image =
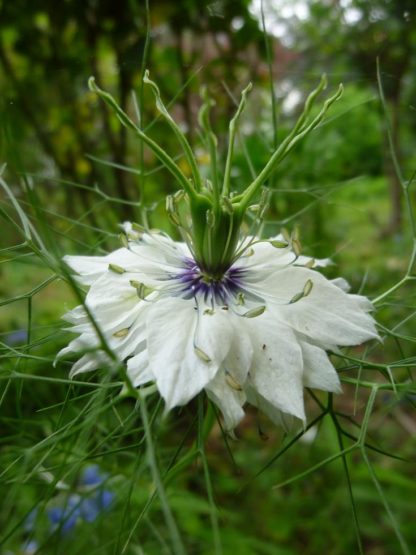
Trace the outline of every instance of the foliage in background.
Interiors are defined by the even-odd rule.
[[[308,73],[325,69],[333,74],[342,75],[346,82],[358,82],[363,89],[372,88],[375,94],[377,90],[377,59],[380,65],[385,98],[391,114],[391,141],[398,160],[406,172],[412,173],[416,162],[413,151],[409,147],[409,131],[414,135],[416,128],[415,110],[412,106],[415,91],[414,72],[416,68],[416,8],[413,0],[343,0],[335,2],[331,0],[311,0],[301,3],[308,10],[308,17],[301,16],[289,8],[294,2],[283,0],[276,2],[264,0],[274,22],[282,24],[294,50],[298,53],[296,69]],[[382,140],[384,172],[387,178],[391,205],[389,219],[383,230],[387,234],[400,233],[403,219],[403,208],[400,179],[392,160],[387,128],[383,126]],[[282,16],[285,8],[287,17]]]
[[[199,155],[199,164],[207,164],[207,154],[200,143],[196,122],[199,85],[205,81],[217,102],[214,125],[224,154],[227,120],[240,90],[251,80],[256,84],[241,129],[232,179],[249,182],[252,169],[263,166],[275,141],[264,35],[247,2],[151,2],[149,18],[143,2],[64,2],[58,10],[53,2],[0,1],[1,161],[9,163],[2,175],[12,194],[1,193],[2,234],[0,255],[1,477],[0,543],[2,552],[60,554],[175,553],[175,537],[165,517],[167,502],[190,554],[306,554],[363,552],[371,554],[409,553],[416,540],[413,522],[414,408],[415,324],[413,196],[414,108],[407,100],[415,86],[411,74],[412,54],[402,74],[396,76],[397,64],[381,58],[382,80],[402,83],[399,117],[402,138],[400,204],[403,209],[402,233],[388,234],[392,207],[387,185],[391,178],[391,144],[387,149],[385,131],[396,116],[387,85],[384,111],[377,88],[375,58],[380,51],[360,42],[384,34],[379,44],[390,57],[401,56],[414,37],[400,39],[408,11],[414,24],[414,7],[392,2],[349,2],[362,10],[360,25],[347,25],[342,19],[346,3],[309,2],[311,18],[291,29],[300,39],[290,46],[268,37],[274,59],[271,67],[278,110],[277,139],[283,137],[297,113],[300,102],[288,109],[283,90],[308,91],[310,81],[326,68],[334,85],[340,80],[350,83],[332,118],[306,141],[269,181],[273,191],[266,232],[298,226],[307,254],[332,257],[338,266],[329,273],[345,275],[357,290],[377,300],[377,315],[384,342],[336,355],[345,393],[334,398],[307,394],[310,418],[307,433],[289,438],[252,411],[237,431],[238,441],[227,438],[203,397],[164,418],[162,404],[153,396],[142,406],[120,395],[120,378],[103,371],[79,381],[67,379],[68,364],[52,365],[56,353],[69,339],[57,318],[79,300],[62,270],[59,257],[67,253],[103,253],[118,246],[119,222],[126,217],[139,219],[143,207],[151,225],[169,230],[162,195],[176,190],[170,176],[87,90],[87,78],[94,73],[99,83],[111,88],[120,103],[135,117],[134,88],[144,124],[173,156],[180,152],[173,138],[156,119],[152,100],[140,90],[143,56]],[[111,504],[100,503],[99,490],[85,490],[84,473],[92,462],[105,477],[103,489],[114,494]],[[365,7],[399,10],[372,21]],[[35,232],[27,239],[32,224],[51,256],[40,256]],[[166,500],[155,494],[158,473],[166,491]],[[49,515],[58,507],[64,517],[52,527]],[[360,65],[362,52],[367,51],[371,72]],[[85,500],[92,500],[95,518],[89,518]],[[74,526],[65,533],[65,523],[75,515]]]

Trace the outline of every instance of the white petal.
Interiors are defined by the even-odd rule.
[[[356,303],[360,306],[360,308],[366,312],[370,312],[374,310],[374,306],[372,303],[367,297],[359,295],[353,294],[349,294],[351,295],[347,295],[352,299],[354,299]]]
[[[155,378],[149,367],[149,363],[147,350],[145,348],[143,351],[131,358],[127,362],[127,369],[128,375],[133,384],[134,387],[138,387],[144,384],[155,380]]]
[[[338,393],[342,391],[339,378],[337,373],[324,350],[307,342],[301,342],[302,351],[304,366],[304,375],[303,380],[306,387],[316,388],[321,390]]]
[[[149,307],[148,303],[140,301],[137,296],[132,299],[114,299],[110,298],[102,301],[101,305],[96,298],[92,304],[88,295],[86,301],[87,305],[94,304],[87,307],[91,310],[92,319],[88,316],[83,307],[77,307],[79,310],[78,314],[85,314],[82,323],[78,323],[67,330],[75,333],[86,334],[93,337],[92,346],[95,346],[100,340],[92,321],[100,328],[101,332],[112,346],[118,346],[123,345],[126,340],[131,341],[134,335],[134,341],[139,341],[138,335],[141,327],[143,334],[144,328],[144,316]],[[74,321],[71,313],[63,318]]]
[[[125,248],[121,248],[105,256],[65,256],[64,261],[77,273],[81,276],[81,284],[90,285],[103,274],[108,272],[109,264],[114,264],[124,269],[129,269],[130,271],[139,270],[140,266],[140,260],[136,255]]]
[[[86,297],[85,303],[86,303],[97,323],[109,330],[117,331],[117,328],[130,327],[136,319],[139,312],[144,309],[146,303],[142,301],[138,298],[136,289],[127,281],[119,276],[108,273],[99,278],[91,287]]]
[[[328,280],[318,272],[306,268],[296,267],[288,267],[267,277],[255,288],[259,292],[263,291],[269,300],[276,308],[276,313],[282,321],[289,323],[295,329],[313,340],[328,344],[343,346],[356,345],[373,338],[378,338],[373,318],[367,313],[372,309],[371,303],[364,297],[348,294]],[[295,302],[289,303],[293,298],[303,290],[308,280],[312,282],[312,289],[308,295]]]
[[[279,235],[268,240],[255,243],[239,258],[238,265],[244,268],[257,270],[261,269],[265,266],[271,271],[279,269],[286,266],[294,261],[296,257],[289,246],[284,248],[276,248],[269,242],[275,240],[280,241],[284,241],[283,237]]]
[[[313,260],[313,264],[312,266],[313,268],[318,267],[326,267],[334,264],[332,260],[328,258],[322,259],[316,259],[308,256],[300,255],[296,260],[296,265],[304,266],[311,263]]]
[[[60,350],[56,356],[56,360],[57,359],[63,358],[66,354],[82,352],[83,351],[96,349],[99,347],[100,343],[96,334],[91,331],[90,333],[84,333],[74,339],[64,348]]]
[[[230,386],[226,379],[226,375],[224,371],[219,371],[213,380],[212,379],[205,388],[208,396],[219,408],[224,418],[224,424],[227,431],[233,430],[238,424],[244,416],[244,412],[242,408],[246,399],[244,392],[236,389]]]
[[[351,287],[349,283],[343,278],[339,277],[332,280],[331,281],[332,284],[336,286],[342,290],[347,293],[351,290]]]
[[[193,300],[186,300],[179,298],[165,298],[152,305],[149,311],[147,321],[148,348],[150,368],[156,379],[158,388],[166,403],[167,410],[175,406],[184,404],[196,395],[213,379],[230,348],[232,329],[227,327],[227,315],[219,310],[212,315],[197,311]]]
[[[247,396],[247,401],[252,405],[258,408],[261,412],[265,413],[272,422],[278,426],[283,427],[287,432],[293,429],[295,423],[301,423],[302,421],[289,414],[283,412],[277,408],[251,387],[247,386],[245,389]]]
[[[131,242],[129,245],[131,252],[135,254],[140,262],[140,271],[144,272],[149,278],[164,280],[170,275],[176,275],[179,270],[183,269],[184,259],[191,257],[189,249],[182,243],[172,241],[170,238],[161,234],[144,234],[139,242]]]
[[[162,285],[170,275],[175,275],[183,269],[183,262],[188,252],[181,243],[176,243],[162,236],[158,240],[152,239],[147,235],[143,241],[129,243],[129,249],[121,248],[105,256],[65,256],[64,260],[79,276],[78,281],[85,285],[91,285],[105,274],[110,275],[116,273],[109,269],[109,265],[113,264],[125,270],[125,274],[116,274],[121,279],[127,282],[132,279],[143,282],[149,286],[155,286]]]
[[[83,306],[79,305],[63,315],[62,318],[64,320],[75,325],[82,324],[86,323],[88,321],[88,317],[86,312]]]
[[[232,334],[231,343],[228,354],[225,359],[223,365],[226,370],[237,383],[242,384],[246,381],[247,375],[252,365],[253,355],[253,348],[248,330],[245,325],[245,321],[242,317],[234,315],[230,312],[229,317],[230,327],[232,323],[234,329]]]
[[[89,372],[100,368],[101,367],[111,364],[111,359],[103,351],[97,351],[93,353],[87,353],[80,358],[77,362],[75,362],[71,369],[69,376],[71,378],[81,373]]]
[[[135,354],[144,348],[146,337],[146,328],[142,323],[138,323],[131,328],[130,328],[127,334],[121,338],[119,337],[111,336],[108,340],[109,347],[117,356],[120,361],[124,360],[128,357]]]
[[[101,312],[98,308],[94,314],[96,322],[100,329],[108,346],[120,362],[142,349],[145,344],[145,327],[144,316],[149,307],[147,303],[136,303],[134,307],[124,313],[114,306],[114,319],[104,318]],[[87,350],[96,349],[98,350],[101,346],[101,339],[92,323],[86,315],[86,323],[75,325],[68,331],[80,333],[79,337],[72,340],[66,348],[62,349],[58,354],[56,359],[61,358],[67,354],[73,352],[79,353]],[[89,353],[89,356],[83,361],[88,363],[88,369],[93,369],[93,360],[96,353]],[[78,370],[77,365],[71,373],[88,370]],[[100,355],[97,353],[98,363],[101,363]]]
[[[252,366],[248,382],[259,394],[276,408],[286,413],[291,414],[300,419],[305,420],[303,397],[303,387],[302,378],[303,366],[301,348],[292,329],[275,318],[272,310],[268,309],[264,314],[249,321],[250,336],[254,351]]]

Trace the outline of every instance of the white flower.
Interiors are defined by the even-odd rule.
[[[106,256],[66,256],[65,261],[79,276],[79,283],[90,287],[85,302],[110,347],[120,361],[126,361],[128,376],[135,387],[154,381],[165,402],[167,410],[186,403],[204,389],[221,410],[227,429],[232,430],[244,416],[243,406],[247,402],[262,410],[276,423],[289,427],[293,418],[305,421],[303,387],[309,387],[331,392],[340,392],[339,378],[325,351],[358,344],[377,337],[373,318],[369,314],[373,307],[365,297],[349,294],[345,279],[329,280],[311,267],[319,264],[308,258],[296,256],[289,245],[284,247],[281,236],[273,241],[253,241],[218,281],[200,271],[187,246],[155,233],[133,234],[131,227],[125,227],[130,244]],[[71,352],[85,352],[72,368],[71,376],[96,369],[108,362],[108,357],[100,348],[100,339],[83,307],[79,306],[64,316],[74,326],[70,329],[79,335],[58,356]]]

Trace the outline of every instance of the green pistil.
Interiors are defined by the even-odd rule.
[[[191,202],[190,207],[192,219],[193,250],[196,261],[203,272],[209,276],[222,276],[233,263],[239,239],[239,233],[242,220],[242,215],[238,209],[231,214],[223,208],[219,206],[216,211],[208,200],[203,202]],[[207,219],[207,214],[209,210],[212,215]]]

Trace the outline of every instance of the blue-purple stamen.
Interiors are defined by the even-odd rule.
[[[212,276],[204,272],[203,273],[193,259],[186,258],[184,261],[184,270],[177,277],[183,287],[181,292],[187,297],[196,296],[203,296],[205,300],[213,300],[225,304],[231,295],[235,295],[241,290],[242,282],[245,273],[243,268],[231,267],[220,277]]]

